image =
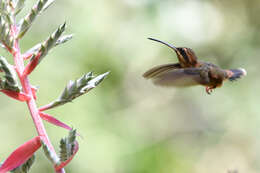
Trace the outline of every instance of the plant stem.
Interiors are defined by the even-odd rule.
[[[17,73],[23,89],[23,92],[29,96],[31,98],[27,101],[26,102],[32,118],[38,134],[51,151],[51,152],[57,156],[56,152],[49,139],[46,131],[41,118],[40,119],[39,113],[35,100],[33,96],[32,89],[27,75],[23,76],[23,72],[25,68],[24,65],[24,61],[20,51],[19,43],[18,39],[15,39],[13,48],[12,52],[11,52],[14,58],[15,65]],[[12,33],[14,37],[18,34],[18,30],[16,26],[14,24],[12,27]],[[65,173],[65,170],[63,169],[60,170],[55,172],[60,173]]]
[[[49,109],[52,108],[52,103],[49,103],[49,104],[42,106],[39,108],[39,111],[44,111]]]

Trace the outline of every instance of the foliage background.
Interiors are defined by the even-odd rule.
[[[31,76],[30,80],[34,84],[40,86],[38,97],[38,105],[44,105],[57,97],[70,79],[76,79],[84,73],[90,71],[94,71],[98,74],[111,70],[109,77],[98,87],[87,95],[81,97],[73,103],[47,112],[78,129],[85,139],[79,139],[80,149],[72,163],[66,168],[68,172],[87,173],[191,173],[225,173],[229,170],[236,170],[240,172],[256,173],[260,171],[259,94],[259,66],[260,22],[259,18],[260,0],[188,0],[184,1],[180,0],[100,0],[94,1],[78,0],[76,1],[58,1],[37,19],[30,31],[21,42],[22,50],[26,50],[35,44],[43,40],[66,19],[68,26],[66,33],[75,33],[74,39],[68,43],[52,51]],[[168,89],[156,87],[142,78],[141,74],[154,65],[177,61],[175,53],[164,46],[146,39],[148,37],[154,37],[172,43],[177,46],[191,47],[202,60],[213,62],[225,68],[244,67],[248,72],[248,76],[234,83],[226,82],[222,88],[215,90],[211,96],[207,95],[202,87],[179,89],[172,88]],[[16,147],[36,135],[29,113],[25,104],[16,102],[0,94],[0,108],[1,112],[0,131],[1,140],[0,161],[4,160]],[[45,159],[42,152],[37,152],[37,161],[30,172],[52,172],[51,164]],[[59,139],[68,133],[64,130],[46,123],[46,128],[57,149]],[[29,11],[35,1],[28,0],[23,14]],[[0,54],[7,54],[1,49]]]

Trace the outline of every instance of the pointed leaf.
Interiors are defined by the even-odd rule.
[[[63,33],[65,29],[66,23],[65,23],[59,27],[45,42],[40,45],[40,49],[35,53],[34,54],[30,60],[30,61],[25,68],[23,75],[29,75],[36,67],[40,62],[55,45],[56,41],[60,38],[61,34]]]
[[[8,1],[4,0],[6,1],[1,0],[0,3],[0,12],[2,17],[4,17],[9,24],[13,24],[14,20],[13,11],[14,6],[13,5],[13,1],[9,1],[11,0]]]
[[[72,128],[64,123],[60,121],[52,116],[48,114],[43,112],[39,112],[41,118],[46,121],[50,123],[63,128],[68,130],[72,130]]]
[[[31,59],[31,60],[26,66],[23,72],[23,76],[29,75],[36,67],[37,66],[39,62],[40,54],[34,54]]]
[[[87,85],[81,89],[81,93],[83,93],[83,94],[89,91],[94,88],[103,81],[103,79],[110,73],[108,72],[105,73],[100,75],[96,77],[90,81],[89,81],[88,85]]]
[[[68,137],[66,138],[61,139],[60,144],[60,163],[56,165],[55,166],[56,171],[61,169],[65,167],[73,158],[77,152],[79,148],[78,143],[76,140],[76,130],[71,130],[69,133]]]
[[[42,147],[44,151],[45,156],[53,163],[51,164],[58,164],[59,163],[59,159],[56,155],[56,154],[51,151],[46,144],[44,144],[43,140],[42,143]]]
[[[65,166],[69,164],[76,154],[78,152],[79,146],[77,141],[75,141],[75,145],[73,153],[66,161],[62,162],[59,164],[55,166],[56,171],[61,169],[65,167]]]
[[[19,92],[20,90],[19,86],[18,85],[18,81],[16,75],[16,73],[13,66],[8,63],[7,61],[4,57],[0,56],[0,70],[2,70],[5,74],[4,79],[5,77],[5,80],[1,80],[0,83],[0,89],[12,90],[13,91]]]
[[[23,101],[22,102],[30,100],[31,98],[27,95],[25,93],[19,92],[8,90],[0,90],[0,92],[1,92],[10,97],[19,101]]]
[[[60,161],[63,162],[67,160],[73,155],[74,151],[75,144],[76,138],[76,130],[74,129],[72,129],[69,133],[68,137],[64,138],[60,140]]]
[[[32,57],[33,55],[33,54],[37,53],[40,49],[41,47],[41,43],[40,43],[38,44],[37,44],[31,48],[22,55],[24,60],[26,60]],[[72,34],[70,35],[61,36],[56,42],[54,46],[57,46],[61,44],[65,43],[71,39],[72,39],[73,35]]]
[[[0,169],[0,173],[5,173],[8,171],[10,171],[16,168],[28,160],[41,146],[41,140],[39,136],[36,137],[28,141],[19,147],[14,151],[11,154],[4,162],[1,166]]]
[[[72,39],[73,35],[74,34],[69,34],[71,35],[65,35],[61,37],[56,41],[55,46],[65,43],[68,41]]]
[[[31,26],[36,17],[45,9],[46,9],[46,3],[48,6],[50,0],[38,0],[37,4],[31,9],[30,13],[23,18],[20,23],[20,26],[18,38],[21,38],[28,30]]]
[[[57,119],[52,116],[48,114],[43,112],[39,112],[40,117],[44,120],[52,124],[63,128],[69,130],[73,130],[71,127]],[[81,137],[83,137],[78,133],[76,134]]]
[[[13,173],[28,173],[31,167],[35,160],[35,155],[33,154],[31,158],[28,159],[25,163],[11,171]]]
[[[12,19],[8,18],[7,18],[3,15],[1,15],[0,18],[0,40],[7,50],[11,52],[12,50],[13,44],[14,42],[14,38],[10,31],[11,24],[9,23],[12,21],[7,21]]]
[[[51,5],[52,5],[55,0],[48,0],[48,1],[44,6],[42,11],[44,11]]]
[[[52,33],[52,35],[43,43],[42,44],[40,49],[41,55],[40,61],[41,59],[42,61],[42,59],[46,54],[47,56],[48,51],[50,51],[52,47],[53,48],[56,44],[56,43],[61,36],[61,34],[65,31],[66,25],[66,23],[65,23],[61,25],[60,25],[58,29]]]
[[[42,111],[56,107],[67,103],[84,94],[85,94],[98,85],[109,73],[110,72],[107,72],[96,77],[94,77],[92,72],[89,72],[77,80],[73,81],[70,81],[65,88],[61,95],[56,101],[52,102],[49,104],[40,108],[39,110]]]
[[[15,8],[15,15],[16,15],[23,9],[25,2],[25,0],[17,0],[14,8]]]
[[[6,9],[7,11],[8,2],[3,0],[1,0],[0,3],[0,13],[5,13]]]

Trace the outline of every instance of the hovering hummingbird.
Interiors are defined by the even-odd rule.
[[[143,74],[143,77],[147,79],[151,79],[155,85],[165,86],[180,87],[184,87],[198,85],[202,85],[206,87],[206,93],[211,94],[214,89],[223,85],[223,81],[227,80],[233,81],[247,74],[245,69],[240,68],[236,69],[222,69],[216,65],[208,62],[199,61],[193,50],[189,48],[183,47],[176,47],[172,45],[162,41],[152,38],[147,38],[149,39],[163,44],[174,50],[180,63],[173,63],[156,66],[152,68]]]

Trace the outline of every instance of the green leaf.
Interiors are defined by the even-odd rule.
[[[5,0],[1,0],[0,3],[0,10],[1,16],[8,16],[6,15],[12,16],[13,1],[9,0],[10,1]]]
[[[0,56],[0,70],[2,70],[5,74],[4,76],[4,80],[1,80],[0,78],[0,88],[3,89],[10,90],[14,91],[19,92],[20,90],[18,83],[17,76],[16,78],[16,73],[12,65],[10,65],[4,57]]]
[[[15,9],[15,15],[16,15],[23,9],[25,2],[25,0],[16,0],[14,7]]]
[[[64,32],[66,25],[66,23],[62,24],[64,25],[60,25],[60,26],[57,30],[53,32],[51,36],[49,36],[49,38],[39,45],[40,48],[38,48],[37,44],[35,48],[30,51],[35,51],[35,49],[39,51],[34,53],[36,54],[40,54],[40,57],[38,63],[42,60],[53,47],[57,45],[58,44],[56,44],[59,39],[60,38],[62,33]],[[32,61],[35,59],[31,58],[31,62]]]
[[[12,49],[14,41],[14,39],[10,31],[10,22],[9,24],[4,16],[0,16],[0,40],[3,44],[4,45],[9,49]]]
[[[5,13],[6,9],[7,9],[7,5],[8,5],[7,1],[3,0],[1,0],[0,3],[0,13]]]
[[[63,137],[60,141],[60,156],[59,154],[60,160],[61,162],[65,162],[66,161],[73,155],[74,151],[75,144],[76,138],[76,129],[72,129],[74,130],[70,130],[69,133],[68,137],[64,138]]]
[[[55,46],[57,46],[61,44],[65,43],[70,40],[72,39],[73,35],[74,34],[69,34],[71,35],[65,35],[61,37],[56,41]]]
[[[57,46],[63,44],[72,39],[73,35],[71,34],[69,35],[65,35],[60,37],[56,42],[54,46]],[[39,43],[37,44],[24,53],[26,55],[31,55],[35,54],[40,51],[41,45],[43,43]]]
[[[42,144],[42,147],[44,151],[45,156],[54,164],[58,164],[59,163],[59,159],[56,155],[56,154],[51,152],[51,151],[46,144],[42,141],[41,140]]]
[[[92,72],[89,72],[78,79],[73,81],[69,81],[69,82],[58,99],[52,102],[46,106],[43,106],[43,107],[39,109],[41,111],[53,108],[67,103],[82,95],[87,93],[92,89],[94,88],[103,81],[103,79],[110,73],[108,72],[107,72],[96,77],[94,77]]]
[[[25,16],[20,22],[20,29],[19,31],[18,38],[21,38],[28,30],[31,26],[33,22],[39,14],[52,4],[53,0],[38,0],[37,4],[31,9],[30,13]]]
[[[42,10],[43,11],[45,11],[49,6],[53,4],[55,0],[48,0],[48,1],[44,6]]]

